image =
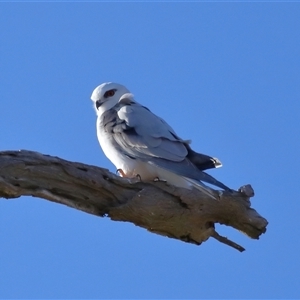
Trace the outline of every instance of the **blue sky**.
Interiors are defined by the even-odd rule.
[[[300,273],[299,252],[299,202],[297,192],[299,184],[300,38],[300,3],[249,3],[245,2],[189,3],[66,3],[0,3],[0,113],[0,150],[32,150],[66,159],[104,167],[115,173],[115,168],[104,156],[98,144],[95,126],[96,116],[89,98],[94,88],[102,82],[113,81],[126,85],[139,101],[170,123],[182,138],[191,139],[194,150],[217,157],[224,163],[222,168],[209,173],[234,189],[251,182],[256,194],[252,201],[253,207],[269,221],[267,233],[258,240],[252,240],[233,229],[219,226],[219,232],[247,248],[243,254],[211,239],[199,247],[152,234],[129,223],[113,222],[40,199],[25,197],[14,200],[0,200],[0,298],[300,298],[299,277]]]

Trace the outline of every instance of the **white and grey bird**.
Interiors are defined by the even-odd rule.
[[[190,141],[181,139],[169,125],[162,119],[154,114],[147,108],[135,101],[133,96],[125,86],[116,83],[108,82],[100,85],[94,90],[91,96],[97,115],[97,134],[99,142],[105,154],[116,167],[122,176],[132,178],[138,176],[143,181],[162,180],[176,186],[190,189],[194,187],[200,190],[213,198],[215,198],[211,190],[204,182],[214,185],[224,190],[230,190],[228,187],[203,171],[207,169],[223,166],[218,159],[193,151],[190,146]]]

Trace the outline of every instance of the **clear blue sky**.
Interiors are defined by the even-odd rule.
[[[169,122],[182,138],[192,139],[194,150],[218,157],[223,163],[223,168],[209,172],[234,189],[251,182],[256,194],[252,201],[253,207],[270,222],[266,233],[259,241],[250,239],[231,228],[218,227],[220,232],[244,246],[247,250],[242,254],[211,239],[199,247],[159,236],[128,223],[120,223],[97,217],[40,199],[25,197],[14,200],[0,200],[0,298],[274,298],[294,298],[300,296],[299,229],[299,191],[300,83],[300,3],[207,3],[0,3],[0,150],[26,149],[115,170],[103,154],[98,144],[95,127],[96,116],[89,98],[93,89],[102,82],[113,81],[126,85],[139,101]]]

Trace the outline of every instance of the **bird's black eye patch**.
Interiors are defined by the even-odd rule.
[[[104,93],[104,98],[106,98],[114,96],[116,89],[112,89],[107,91]]]

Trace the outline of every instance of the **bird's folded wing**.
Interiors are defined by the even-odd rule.
[[[150,158],[155,157],[177,162],[184,160],[188,152],[185,145],[186,141],[181,140],[175,133],[172,128],[161,119],[155,115],[146,108],[136,103],[129,105],[124,105],[118,110],[115,123],[112,127],[112,131],[113,137],[117,143],[121,146],[123,150],[129,154],[139,158]]]

